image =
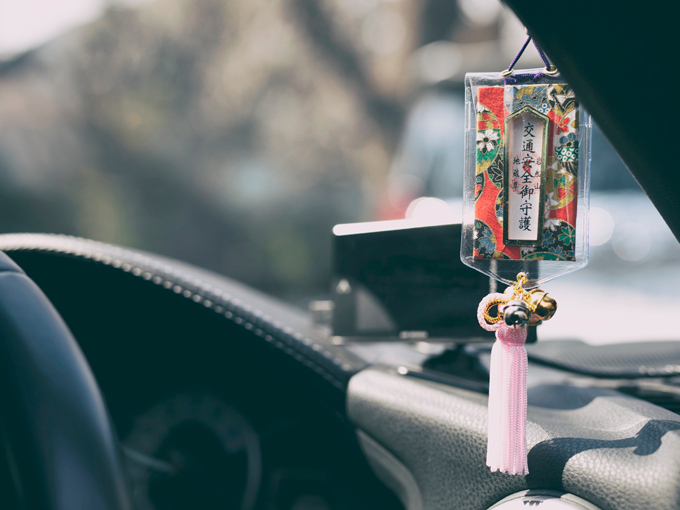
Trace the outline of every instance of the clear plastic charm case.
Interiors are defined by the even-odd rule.
[[[559,74],[550,76],[540,69],[519,71],[504,77],[501,73],[478,73],[466,75],[466,114],[464,216],[460,259],[467,265],[507,284],[513,283],[520,272],[527,274],[529,288],[584,267],[588,260],[588,231],[591,118],[580,104],[571,88]]]

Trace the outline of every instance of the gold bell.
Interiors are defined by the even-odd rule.
[[[527,298],[528,304],[532,312],[532,322],[538,322],[550,319],[554,316],[557,308],[557,304],[555,300],[548,296],[546,292],[540,289],[534,289],[530,291],[529,290]]]

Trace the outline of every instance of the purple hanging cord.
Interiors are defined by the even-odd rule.
[[[505,78],[505,84],[516,83],[521,79],[532,78],[534,81],[544,74],[553,75],[558,71],[550,63],[547,57],[535,40],[533,42],[538,53],[545,66],[545,70],[539,72],[533,75],[531,74],[521,74],[513,75],[512,70],[515,65],[521,57],[532,39],[529,35],[523,45],[506,70],[501,73]]]

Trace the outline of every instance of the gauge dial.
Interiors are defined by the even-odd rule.
[[[134,420],[132,430],[123,441],[123,449],[128,462],[134,497],[137,510],[170,510],[196,508],[208,510],[230,508],[248,510],[254,506],[259,489],[261,474],[261,453],[258,435],[242,414],[216,396],[199,392],[184,392],[155,403]]]

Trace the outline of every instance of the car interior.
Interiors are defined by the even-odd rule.
[[[317,300],[306,310],[219,274],[164,256],[67,235],[18,233],[0,235],[0,380],[0,493],[3,508],[150,510],[187,509],[337,510],[344,509],[424,510],[542,508],[621,510],[680,509],[680,342],[666,339],[596,345],[567,340],[541,342],[540,326],[529,331],[528,476],[493,473],[485,465],[490,335],[479,328],[474,314],[480,299],[489,292],[489,279],[459,263],[460,222],[405,227],[380,229],[373,224],[339,225],[329,236],[333,257],[330,299]],[[668,6],[609,1],[560,3],[505,0],[573,89],[675,236],[680,237],[680,194],[673,190],[675,170],[657,132],[666,125],[668,108],[652,97],[653,82],[644,73],[664,73],[676,58],[664,24],[670,21]],[[675,316],[652,316],[604,301],[597,311],[600,320],[634,324],[675,320]],[[383,302],[380,306],[360,290],[371,287]]]

